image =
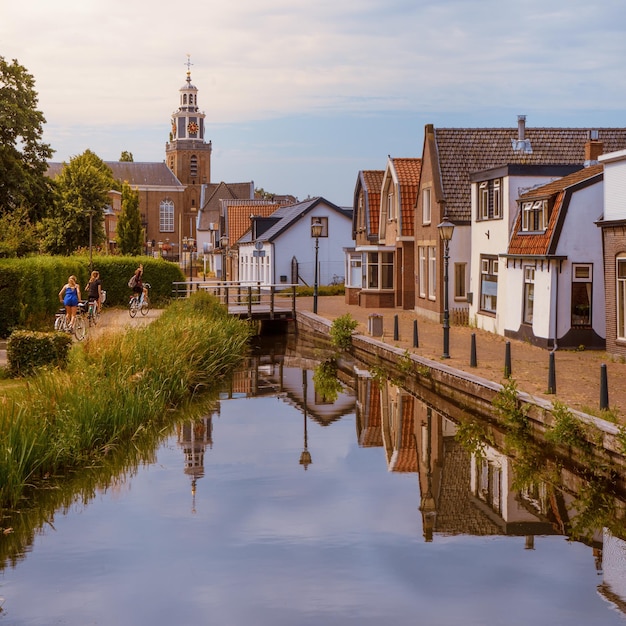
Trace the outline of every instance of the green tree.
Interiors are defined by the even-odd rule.
[[[134,162],[134,160],[132,152],[126,151],[122,151],[119,161],[122,162]]]
[[[8,62],[0,55],[0,214],[10,213],[22,206],[26,207],[30,218],[34,220],[42,217],[51,202],[52,186],[51,181],[45,176],[48,161],[54,152],[50,146],[42,141],[44,115],[37,109],[38,95],[34,88],[34,77],[15,60]]]
[[[19,207],[11,213],[0,215],[0,232],[2,235],[0,242],[0,257],[21,257],[38,251],[39,245],[39,239],[36,227],[30,220],[26,207]]]
[[[103,243],[105,238],[104,225],[104,209],[109,203],[108,192],[117,186],[110,168],[92,151],[86,150],[83,154],[71,158],[55,180],[58,187],[59,199],[52,214],[41,222],[41,231],[44,249],[54,254],[70,254],[80,248],[89,246],[91,230],[91,245]]]
[[[122,193],[121,210],[117,224],[117,241],[120,252],[125,255],[137,255],[141,254],[143,246],[143,231],[141,223],[141,217],[139,209],[139,196],[138,191],[132,189],[127,181],[122,184]]]

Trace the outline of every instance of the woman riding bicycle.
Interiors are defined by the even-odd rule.
[[[71,275],[68,279],[68,282],[64,285],[59,293],[59,299],[62,304],[64,304],[66,311],[66,319],[68,328],[73,329],[78,304],[81,299],[80,287],[75,276]]]
[[[147,293],[147,291],[143,283],[143,264],[141,264],[135,271],[133,276],[129,282],[129,286],[131,286],[133,292],[141,299],[142,296],[145,297]]]
[[[86,286],[86,289],[88,293],[88,301],[90,304],[95,301],[97,309],[99,313],[101,309],[102,287],[102,283],[99,276],[99,272],[95,269],[91,274],[89,281]]]

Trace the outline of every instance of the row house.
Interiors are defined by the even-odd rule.
[[[346,250],[346,301],[366,307],[396,307],[412,310],[415,302],[413,261],[414,257],[414,210],[421,170],[421,158],[395,158],[389,157],[385,171],[363,171],[359,173],[355,191],[353,230],[356,246]]]
[[[620,357],[626,357],[626,148],[599,156],[599,161],[604,165],[604,198],[602,218],[597,222],[602,234],[605,290],[606,328],[606,351]]]

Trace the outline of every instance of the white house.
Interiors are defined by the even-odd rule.
[[[512,231],[518,212],[517,201],[520,194],[580,169],[583,165],[565,166],[511,164],[471,174],[471,240],[469,304],[469,320],[478,327],[504,336],[505,326],[502,313],[507,297],[507,283],[501,279],[500,256],[507,252]]]
[[[583,346],[604,349],[606,333],[602,239],[601,232],[594,224],[602,216],[603,200],[603,165],[591,165],[565,177],[522,194],[517,201],[519,206],[507,253],[499,255],[498,282],[505,286],[504,294],[498,291],[497,313],[504,335],[530,341],[535,345],[554,348]]]
[[[238,240],[239,280],[246,282],[260,282],[264,284],[302,284],[313,286],[315,279],[315,260],[317,255],[318,265],[318,285],[325,285],[345,280],[345,258],[344,249],[352,244],[352,210],[339,207],[321,197],[315,197],[299,203],[279,208],[268,217],[252,217],[253,227]],[[316,239],[312,233],[312,224],[318,221],[322,224],[321,235]]]
[[[626,150],[620,150],[601,155],[598,160],[604,165],[604,209],[602,218],[597,224],[601,229],[603,241],[604,255],[606,322],[606,351],[622,357],[626,356]]]

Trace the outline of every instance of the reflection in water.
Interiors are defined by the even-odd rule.
[[[236,372],[216,400],[208,400],[173,419],[176,487],[184,504],[167,512],[172,523],[159,537],[162,521],[146,514],[151,531],[167,553],[167,570],[193,572],[197,595],[182,596],[175,573],[170,595],[187,603],[149,621],[154,624],[171,623],[171,614],[184,614],[197,603],[199,613],[211,609],[217,623],[245,623],[253,614],[257,624],[336,624],[413,623],[420,610],[425,623],[459,624],[459,616],[445,612],[454,600],[469,607],[459,612],[466,623],[482,623],[469,596],[482,597],[493,603],[493,623],[524,624],[524,615],[509,622],[495,615],[499,596],[520,584],[539,615],[551,606],[550,592],[539,589],[560,565],[548,563],[554,546],[547,539],[560,536],[585,549],[599,594],[613,607],[626,616],[626,548],[622,523],[626,500],[597,478],[593,467],[582,473],[553,457],[539,455],[540,443],[523,447],[490,424],[483,424],[413,384],[400,384],[397,371],[382,376],[380,370],[331,354],[327,346],[299,341],[254,347],[245,367]],[[117,451],[98,466],[51,483],[34,494],[30,508],[4,515],[0,527],[11,530],[0,539],[2,564],[16,566],[26,557],[38,534],[55,524],[55,517],[85,508],[97,496],[116,494],[145,503],[136,479],[157,462],[157,449],[171,434],[147,431],[124,450]],[[517,553],[525,556],[523,564],[506,571],[506,589],[484,572],[489,563],[515,561]],[[276,589],[302,575],[301,592],[314,586],[314,602],[282,597]],[[413,498],[405,508],[390,498],[387,489],[407,479]],[[230,604],[219,595],[244,586],[248,591]],[[281,622],[270,602],[274,595],[276,607],[294,599]],[[170,502],[178,496],[148,492],[156,502]],[[186,538],[195,545],[186,553],[176,542]],[[247,608],[235,619],[219,619],[236,613],[232,604]],[[294,562],[306,562],[309,574],[291,568]],[[315,587],[332,575],[332,589]],[[588,623],[606,616],[601,606]],[[255,602],[262,604],[268,613],[257,613]],[[341,439],[353,419],[355,429]],[[298,456],[306,475],[295,467]],[[129,563],[140,556],[129,550]],[[465,575],[455,573],[464,561]],[[277,464],[284,453],[289,463]],[[552,623],[559,612],[550,611]],[[252,576],[258,566],[263,575]]]

